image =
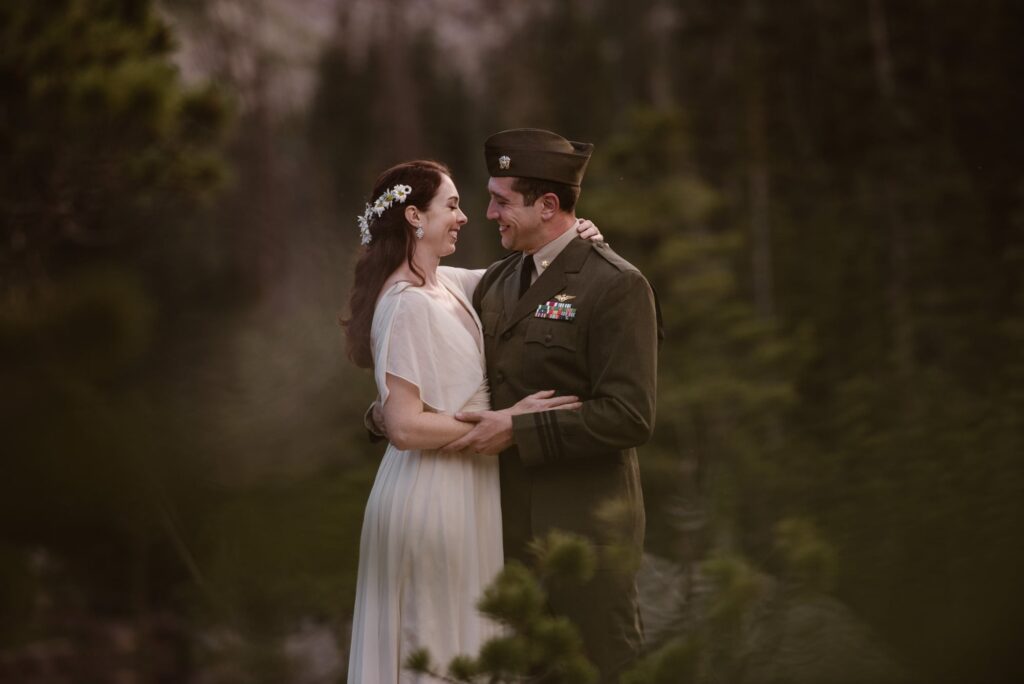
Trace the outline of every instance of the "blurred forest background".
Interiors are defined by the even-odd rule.
[[[701,664],[669,681],[1024,682],[1019,645],[1024,629],[1024,134],[1024,4],[1010,0],[935,1],[599,0],[49,0],[0,2],[0,682],[336,682],[344,673],[362,509],[383,447],[367,444],[360,422],[373,382],[345,360],[337,315],[344,312],[358,238],[355,220],[378,171],[401,159],[432,156],[452,165],[470,221],[450,264],[480,267],[502,255],[495,228],[485,220],[484,137],[503,128],[539,125],[597,146],[580,205],[617,251],[644,270],[660,294],[666,323],[656,438],[641,451],[650,526],[643,580],[651,641],[702,648]]]

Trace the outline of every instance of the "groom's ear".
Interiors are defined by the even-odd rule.
[[[545,220],[549,220],[555,216],[560,211],[560,202],[557,196],[553,193],[546,193],[536,200],[540,205],[541,217]]]

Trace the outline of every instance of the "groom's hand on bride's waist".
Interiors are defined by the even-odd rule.
[[[468,450],[476,453],[497,454],[511,446],[513,442],[512,417],[508,411],[482,411],[480,412],[460,412],[455,415],[456,419],[463,422],[475,424],[470,432],[444,447],[442,451],[459,452]]]

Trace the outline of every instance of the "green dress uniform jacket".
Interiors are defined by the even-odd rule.
[[[529,562],[527,543],[555,528],[583,535],[600,547],[609,543],[611,530],[596,512],[604,502],[619,501],[626,524],[619,517],[614,542],[642,551],[645,522],[636,447],[649,440],[654,426],[657,354],[660,330],[655,294],[642,274],[603,243],[574,238],[519,299],[521,255],[516,252],[488,268],[474,294],[474,304],[483,325],[487,371],[493,409],[505,409],[536,390],[555,389],[559,395],[578,395],[584,404],[578,411],[550,411],[513,417],[514,445],[500,455],[501,491],[505,558]],[[636,605],[635,573],[621,571],[600,562],[597,575],[589,585],[551,596],[552,609],[568,616],[580,627],[588,655],[600,668],[603,681],[613,681],[620,667],[634,658],[643,638]]]

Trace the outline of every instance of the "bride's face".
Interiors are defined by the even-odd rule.
[[[468,219],[459,206],[459,194],[451,178],[442,174],[442,182],[425,212],[421,214],[422,218],[421,226],[424,232],[424,237],[417,241],[417,249],[425,249],[439,257],[454,253],[459,232]]]

